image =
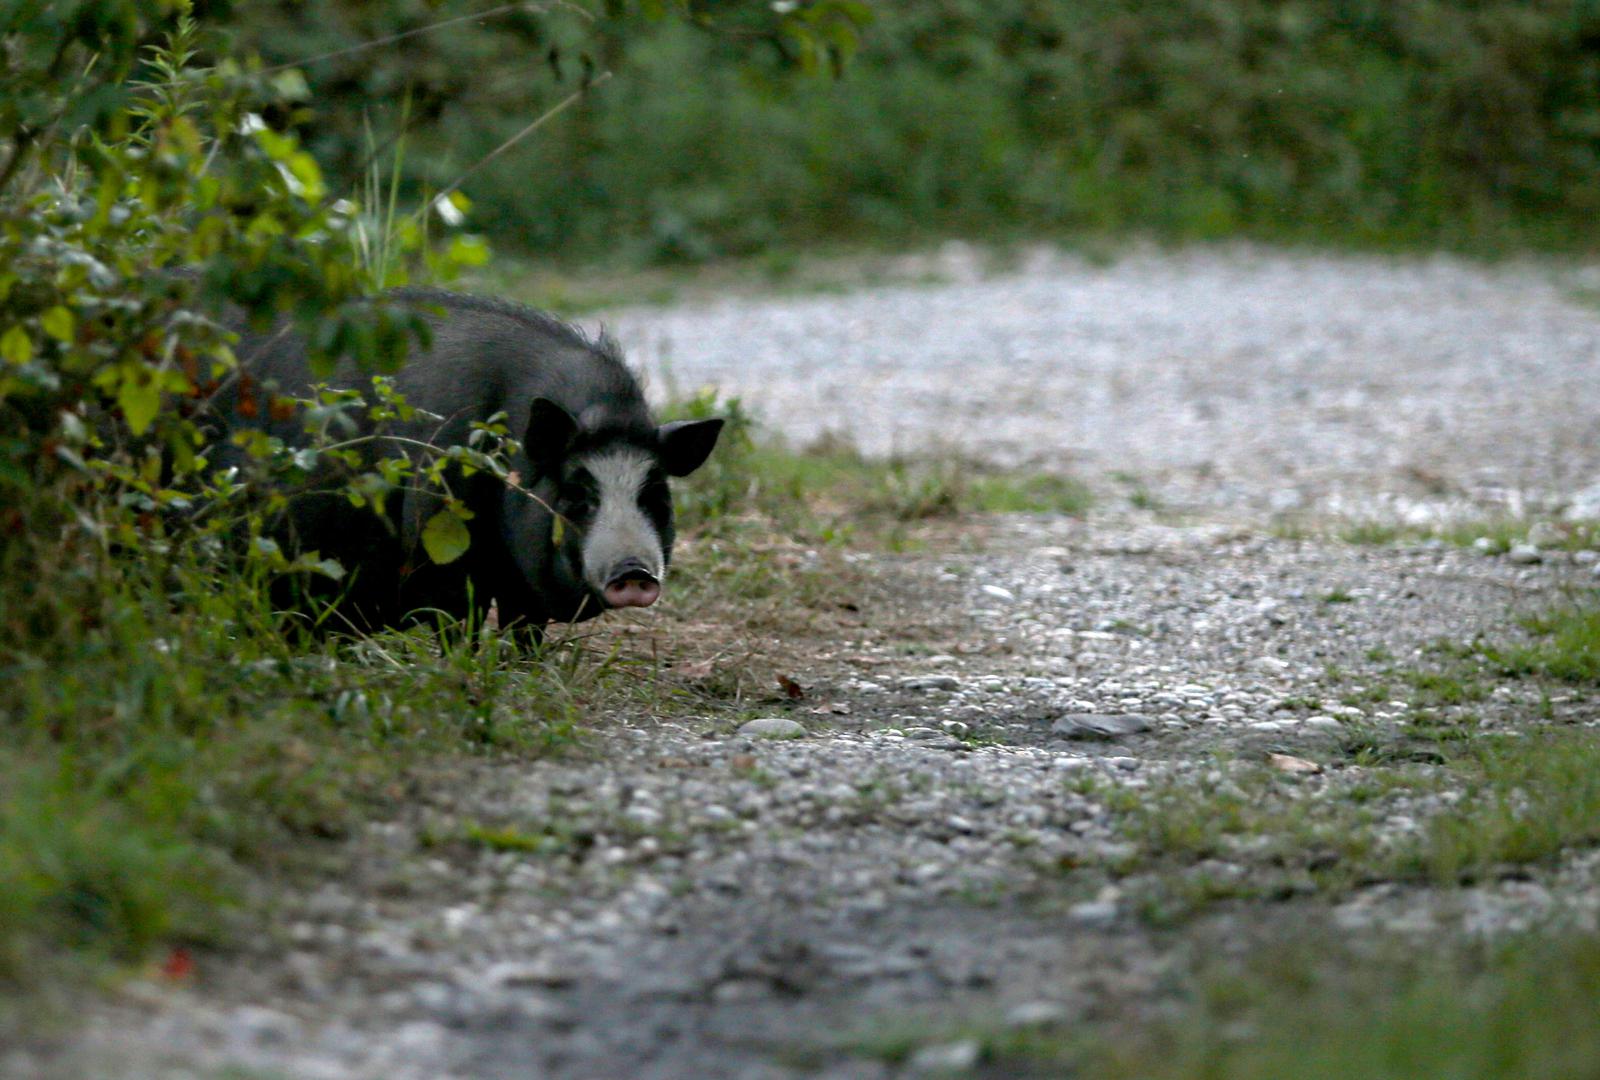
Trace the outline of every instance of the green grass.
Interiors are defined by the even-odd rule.
[[[970,1040],[980,1048],[980,1075],[1022,1079],[1071,1077],[1117,1080],[1409,1080],[1455,1078],[1462,1080],[1583,1080],[1600,1070],[1600,941],[1586,934],[1521,935],[1488,943],[1430,945],[1397,940],[1380,952],[1362,953],[1346,946],[1331,929],[1308,929],[1304,920],[1271,945],[1255,944],[1240,960],[1204,953],[1195,970],[1165,994],[1160,1008],[1136,1012],[1106,1001],[1101,1008],[1116,1018],[1096,1032],[1069,1021],[1020,1026],[991,1015],[947,1017],[909,1015],[881,1022],[842,1044],[852,1053],[902,1065],[923,1047]]]
[[[462,826],[459,839],[468,845],[491,851],[522,854],[547,855],[571,851],[575,845],[575,839],[563,823],[557,822],[490,825],[470,820]],[[430,846],[437,846],[445,842],[441,837],[430,837]]]
[[[1477,1080],[1590,1077],[1600,1068],[1600,942],[1587,934],[1548,938],[1525,936],[1481,946],[1448,946],[1434,957],[1400,945],[1380,960],[1351,954],[1329,939],[1301,940],[1291,949],[1262,949],[1243,970],[1209,972],[1181,1020],[1122,1035],[1098,1054],[1078,1056],[1086,1075],[1121,1078],[1210,1077],[1244,1080],[1289,1077],[1388,1080],[1455,1077]]]
[[[1489,554],[1504,554],[1516,545],[1528,542],[1531,534],[1536,535],[1541,549],[1564,551],[1600,549],[1600,524],[1593,522],[1560,522],[1544,519],[1508,518],[1489,518],[1476,521],[1462,521],[1440,526],[1413,526],[1381,521],[1358,521],[1341,523],[1331,528],[1332,534],[1347,543],[1362,546],[1386,546],[1398,544],[1416,544],[1437,540],[1456,547],[1469,548],[1483,547]],[[1325,533],[1307,521],[1284,520],[1275,526],[1275,533],[1286,538],[1304,538]]]
[[[757,448],[750,459],[750,473],[759,478],[752,493],[758,506],[765,499],[792,506],[803,503],[818,522],[819,535],[831,537],[848,528],[860,529],[956,517],[978,513],[1028,512],[1082,515],[1091,503],[1085,487],[1070,478],[1048,475],[1023,475],[995,471],[972,463],[944,457],[867,459],[848,446],[824,443],[795,452],[780,448]]]
[[[1118,825],[1121,849],[1061,866],[1079,888],[1116,880],[1132,909],[1157,928],[1181,925],[1201,936],[1195,968],[1167,981],[1159,1006],[1110,1025],[1065,1023],[1020,1027],[990,1015],[907,1017],[880,1024],[848,1044],[851,1050],[899,1065],[925,1046],[972,1040],[981,1050],[981,1074],[1008,1077],[1213,1078],[1579,1078],[1600,1075],[1600,938],[1566,928],[1477,941],[1442,932],[1435,938],[1362,939],[1359,945],[1326,920],[1327,905],[1371,884],[1446,889],[1547,873],[1600,844],[1600,728],[1550,721],[1548,703],[1509,730],[1484,731],[1464,708],[1486,701],[1496,680],[1532,681],[1568,692],[1600,685],[1594,662],[1600,634],[1600,605],[1587,594],[1573,604],[1524,619],[1530,642],[1511,645],[1445,643],[1431,650],[1436,669],[1388,669],[1384,680],[1412,694],[1412,712],[1397,728],[1373,724],[1346,734],[1341,746],[1313,753],[1327,769],[1321,776],[1289,776],[1252,757],[1220,756],[1196,769],[1135,788],[1088,776],[1069,785],[1100,803]],[[1231,905],[1227,948],[1206,949],[1206,926],[1191,917]],[[1413,829],[1397,830],[1389,824],[1396,813],[1413,818]]]
[[[1439,883],[1480,880],[1512,867],[1551,863],[1567,851],[1600,843],[1600,736],[1591,730],[1551,728],[1516,737],[1481,737],[1470,743],[1454,766],[1467,774],[1465,790],[1454,808],[1430,820],[1420,840],[1394,853],[1393,869],[1401,875],[1416,874]]]
[[[1084,792],[1104,803],[1131,849],[1103,868],[1129,880],[1141,910],[1159,924],[1182,920],[1220,899],[1265,899],[1310,893],[1333,899],[1374,880],[1449,885],[1492,878],[1511,868],[1554,865],[1564,854],[1600,843],[1600,731],[1543,724],[1518,735],[1485,735],[1471,725],[1416,713],[1396,736],[1352,734],[1334,755],[1321,755],[1329,771],[1320,777],[1296,777],[1248,760],[1218,760],[1201,775],[1169,779],[1136,791],[1091,780]],[[1421,816],[1415,832],[1393,833],[1386,821],[1395,812]],[[1217,880],[1198,864],[1222,859],[1239,873]],[[1445,789],[1458,793],[1448,805],[1434,798]]]
[[[1457,705],[1484,701],[1489,692],[1487,687],[1470,673],[1462,673],[1414,670],[1401,673],[1401,678],[1413,691],[1412,703],[1420,708]]]
[[[1485,649],[1485,656],[1505,674],[1521,677],[1540,677],[1577,685],[1600,686],[1600,593],[1589,597],[1587,602],[1526,619],[1524,625],[1534,640],[1531,644]]]
[[[0,719],[7,736],[0,777],[0,978],[19,978],[67,948],[132,961],[162,942],[208,941],[226,929],[218,919],[249,868],[294,872],[325,842],[345,837],[362,819],[396,812],[414,769],[439,756],[539,755],[568,744],[587,701],[616,676],[604,659],[557,648],[540,664],[516,659],[499,638],[470,641],[418,631],[353,642],[293,643],[271,631],[263,603],[244,582],[224,576],[203,581],[187,567],[183,604],[170,608],[138,567],[103,601],[102,625],[79,640],[41,643],[38,654],[8,656],[2,670],[9,693]]]
[[[1082,515],[1093,501],[1085,485],[1069,477],[999,470],[946,454],[878,459],[865,457],[847,442],[829,438],[796,450],[762,435],[738,402],[703,396],[668,404],[663,414],[695,418],[720,414],[730,420],[715,456],[685,487],[678,506],[685,526],[715,533],[725,528],[746,529],[752,518],[763,519],[768,527],[791,537],[817,543],[841,543],[854,539],[888,547],[904,541],[908,526],[978,514],[1016,512]]]
[[[1216,763],[1219,777],[1191,777],[1164,782],[1138,792],[1099,793],[1118,820],[1121,837],[1133,845],[1133,854],[1117,861],[1116,875],[1137,878],[1136,901],[1147,917],[1160,924],[1180,920],[1220,899],[1281,897],[1311,890],[1336,895],[1364,877],[1380,872],[1383,857],[1379,838],[1382,811],[1362,801],[1342,798],[1341,784],[1320,778],[1309,781],[1281,774],[1260,763],[1235,761]],[[1391,790],[1426,790],[1436,785],[1436,779],[1399,764],[1384,776]],[[1198,864],[1217,859],[1237,866],[1241,872],[1224,880],[1216,879]]]

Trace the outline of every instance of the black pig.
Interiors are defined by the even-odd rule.
[[[423,311],[432,331],[430,347],[411,356],[393,380],[409,404],[434,415],[390,426],[389,433],[441,448],[467,444],[473,423],[504,412],[523,447],[512,463],[523,492],[484,472],[451,483],[470,511],[470,546],[463,556],[444,565],[432,563],[420,545],[423,526],[442,505],[437,493],[407,490],[390,494],[382,518],[333,491],[302,493],[291,499],[280,528],[292,549],[334,557],[350,571],[336,606],[342,623],[361,631],[437,614],[479,618],[494,601],[502,627],[522,627],[536,636],[544,622],[585,620],[611,608],[648,606],[658,599],[675,537],[668,477],[685,477],[706,461],[723,427],[720,418],[657,425],[615,342],[603,335],[593,340],[564,322],[515,304],[434,290],[406,289],[390,295]],[[343,364],[324,380],[312,377],[302,339],[283,329],[269,334],[244,334],[237,348],[241,369],[211,400],[211,412],[224,428],[260,427],[296,446],[307,442],[300,415],[281,416],[257,403],[275,394],[307,397],[314,382],[356,389],[369,382],[353,364]],[[221,465],[237,461],[237,452],[223,443]]]

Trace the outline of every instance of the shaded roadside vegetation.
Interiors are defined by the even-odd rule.
[[[370,297],[381,287],[482,263],[482,241],[454,229],[457,204],[406,214],[392,185],[367,180],[347,189],[328,179],[295,131],[312,93],[298,72],[265,70],[245,57],[208,65],[217,48],[184,5],[97,0],[72,16],[46,4],[0,15],[0,41],[8,56],[0,118],[0,680],[0,982],[37,989],[241,932],[259,881],[317,869],[333,842],[414,798],[432,770],[475,758],[538,755],[573,745],[583,726],[620,710],[730,709],[774,692],[771,673],[733,662],[707,674],[670,670],[662,658],[594,645],[582,632],[554,638],[537,658],[518,655],[498,636],[441,624],[357,640],[313,626],[322,612],[273,610],[267,586],[285,577],[335,577],[351,569],[278,547],[270,525],[287,491],[322,481],[344,492],[356,513],[379,511],[398,489],[506,467],[496,424],[485,425],[483,448],[419,460],[336,445],[354,415],[402,415],[407,406],[378,378],[370,396],[333,389],[304,400],[243,396],[250,408],[322,433],[298,450],[249,431],[233,440],[249,461],[244,476],[210,469],[205,396],[236,373],[222,309],[255,326],[294,322],[325,371],[345,357],[378,374],[394,370],[421,332],[418,313]],[[868,463],[842,445],[795,453],[761,440],[736,403],[700,398],[673,411],[730,416],[726,445],[681,497],[683,548],[674,588],[683,609],[724,627],[734,649],[854,600],[845,543],[914,544],[917,522],[993,508],[1081,509],[1084,493],[1068,482],[1021,480],[941,461]],[[837,51],[841,38],[811,9],[795,16],[758,6],[768,31]]]
[[[410,118],[409,182],[435,188],[602,69],[616,78],[466,187],[503,234],[496,241],[549,256],[672,262],[772,251],[829,238],[898,242],[931,234],[1091,234],[1137,230],[1181,238],[1231,236],[1368,245],[1593,247],[1600,204],[1592,179],[1600,157],[1600,12],[1568,0],[1459,2],[1108,0],[1071,4],[942,0],[914,4],[872,4],[861,50],[837,81],[797,78],[795,44],[777,34],[749,52],[751,34],[707,32],[687,22],[649,22],[627,5],[509,16],[409,40],[392,50],[334,58],[307,69],[318,94],[310,148],[334,175],[351,176],[368,157],[367,118],[387,137]],[[238,41],[282,62],[325,53],[484,5],[318,2],[209,5],[233,13]]]
[[[481,240],[451,228],[456,202],[408,216],[379,184],[343,199],[299,141],[294,125],[311,93],[301,75],[242,58],[207,64],[215,49],[186,4],[96,0],[76,5],[13,5],[0,20],[0,434],[0,834],[0,983],[39,989],[170,947],[224,939],[243,925],[229,918],[253,879],[316,864],[319,840],[337,838],[410,796],[428,762],[490,753],[540,754],[565,744],[617,680],[618,664],[564,641],[529,662],[494,635],[471,638],[449,625],[357,641],[310,631],[305,614],[272,610],[267,586],[285,577],[338,577],[350,569],[275,544],[270,523],[288,491],[319,481],[343,492],[355,513],[380,511],[397,489],[505,467],[497,433],[484,428],[485,446],[417,460],[340,440],[355,414],[402,416],[408,407],[377,377],[369,400],[341,388],[300,400],[242,393],[240,414],[302,419],[316,435],[304,453],[254,431],[234,440],[249,464],[240,474],[210,468],[205,398],[237,372],[222,312],[261,329],[281,319],[303,332],[319,371],[347,358],[376,374],[393,371],[422,332],[418,314],[372,294],[413,274],[445,277],[484,258]],[[717,482],[733,486],[750,464],[732,464]],[[792,31],[810,42],[814,19]],[[780,28],[789,15],[761,9]]]
[[[252,881],[264,875],[292,879],[326,870],[335,842],[419,796],[432,776],[474,759],[517,760],[581,747],[584,728],[621,715],[737,717],[784,694],[773,678],[777,641],[860,601],[861,574],[846,556],[856,547],[915,546],[925,523],[1023,506],[1077,513],[1087,505],[1082,490],[1063,480],[965,471],[945,460],[870,462],[840,444],[793,451],[763,437],[736,403],[705,397],[667,407],[672,415],[720,414],[732,419],[714,460],[679,489],[680,545],[664,610],[653,619],[691,619],[700,629],[694,650],[657,653],[651,641],[597,640],[591,629],[554,634],[537,657],[524,656],[491,629],[472,637],[453,624],[359,638],[302,635],[268,606],[259,573],[221,573],[204,559],[178,553],[103,568],[90,628],[7,652],[4,674],[13,690],[0,713],[11,736],[0,765],[0,978],[34,985],[195,945],[222,944],[251,925]],[[630,627],[648,637],[650,618]]]

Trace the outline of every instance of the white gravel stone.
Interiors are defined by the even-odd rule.
[[[1246,503],[1270,514],[1288,489],[1304,498],[1298,513],[1326,508],[1369,518],[1394,512],[1392,492],[1416,487],[1405,471],[1423,462],[1442,493],[1501,487],[1545,492],[1581,509],[1600,469],[1600,440],[1580,438],[1600,412],[1600,384],[1592,369],[1600,315],[1571,301],[1567,288],[1541,266],[1297,253],[1234,245],[1181,251],[1135,250],[1104,266],[1041,250],[1030,257],[1027,273],[956,281],[945,286],[867,290],[847,296],[749,298],[628,311],[606,317],[608,326],[659,385],[715,385],[744,401],[799,444],[836,432],[878,455],[955,439],[963,451],[999,461],[1058,461],[1082,475],[1138,474],[1164,503]]]
[[[981,1044],[976,1040],[970,1039],[948,1043],[925,1046],[913,1052],[907,1061],[907,1068],[912,1074],[931,1075],[969,1072],[979,1064],[982,1054]]]
[[[900,688],[906,690],[920,690],[955,691],[960,689],[962,684],[960,678],[952,675],[939,674],[914,676],[903,678],[899,681]]]
[[[738,729],[738,734],[745,737],[767,739],[794,739],[804,737],[807,733],[804,726],[798,722],[787,718],[772,717],[754,719],[747,722]]]
[[[1119,911],[1118,906],[1115,902],[1098,900],[1078,903],[1071,906],[1068,910],[1068,916],[1074,921],[1085,926],[1104,927],[1116,921]]]
[[[1141,714],[1070,713],[1055,719],[1051,725],[1051,733],[1073,739],[1113,739],[1149,731],[1151,726],[1150,718]]]
[[[1003,1017],[1006,1026],[1020,1028],[1049,1026],[1064,1023],[1070,1018],[1070,1012],[1066,1006],[1061,1003],[1041,1000],[1021,1003],[1008,1009]]]
[[[1570,521],[1589,521],[1600,520],[1600,481],[1573,493],[1570,497],[1570,502],[1564,512],[1564,517]]]

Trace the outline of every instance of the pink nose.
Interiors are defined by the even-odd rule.
[[[659,597],[661,590],[659,583],[651,579],[637,576],[631,576],[614,580],[605,586],[603,593],[606,602],[611,608],[634,607],[647,607],[653,604]]]

